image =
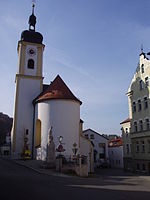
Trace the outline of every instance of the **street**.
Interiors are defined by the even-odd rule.
[[[148,176],[129,175],[121,174],[122,175],[108,174],[107,176],[107,171],[102,169],[99,173],[99,176],[95,176],[88,178],[84,178],[64,176],[58,176],[42,174],[36,172],[23,166],[21,166],[10,160],[6,160],[0,159],[0,199],[5,200],[10,199],[21,200],[34,199],[38,200],[43,199],[45,200],[50,199],[58,200],[56,199],[69,199],[73,200],[88,199],[94,200],[97,199],[108,200],[106,199],[125,200],[150,199],[150,177]]]

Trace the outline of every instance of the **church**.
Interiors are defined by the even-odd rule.
[[[16,85],[14,115],[14,118],[11,136],[11,147],[12,157],[19,160],[22,156],[26,145],[28,145],[28,150],[30,150],[32,159],[37,159],[45,161],[47,160],[48,135],[51,130],[56,148],[59,144],[59,139],[62,138],[62,142],[64,149],[63,156],[73,156],[73,146],[75,143],[77,154],[87,156],[89,173],[93,171],[93,147],[90,141],[83,136],[82,131],[83,122],[80,118],[80,107],[82,103],[71,91],[59,75],[58,74],[49,85],[43,83],[43,54],[45,46],[43,43],[43,35],[35,30],[36,21],[36,17],[34,13],[34,9],[35,5],[33,3],[32,8],[32,13],[29,19],[29,29],[22,32],[20,41],[18,43],[18,67],[15,81]]]

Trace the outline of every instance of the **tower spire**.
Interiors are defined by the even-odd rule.
[[[36,16],[34,14],[35,0],[32,0],[32,13],[29,18],[29,30],[31,31],[35,31],[36,20]]]
[[[42,44],[43,38],[42,34],[38,32],[36,32],[35,27],[36,23],[35,8],[35,0],[32,0],[32,7],[31,14],[29,18],[28,25],[29,23],[29,28],[28,30],[24,30],[21,35],[21,40],[24,41],[34,43]]]
[[[35,0],[32,0],[32,13],[34,16],[34,10],[35,4]]]
[[[143,44],[141,44],[141,53],[145,53],[143,51]]]

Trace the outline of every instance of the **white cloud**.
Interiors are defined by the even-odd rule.
[[[16,30],[16,31],[21,30],[22,30],[21,26],[22,27],[26,24],[26,20],[23,18],[19,18],[15,16],[10,15],[6,15],[1,17],[3,18],[1,19],[3,22],[3,23],[7,24],[8,28],[11,29],[12,28]]]
[[[80,74],[90,79],[93,79],[94,80],[88,72],[89,71],[85,71],[82,67],[74,65],[72,62],[72,58],[65,53],[66,52],[57,48],[51,47],[50,48],[49,50],[48,48],[48,52],[51,52],[49,58],[51,61],[55,61],[61,64],[61,66],[62,66],[72,69],[74,71],[75,71]]]

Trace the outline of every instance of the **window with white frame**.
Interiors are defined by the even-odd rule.
[[[146,87],[149,86],[149,77],[145,77],[145,83]]]
[[[137,126],[137,122],[135,120],[134,125],[134,132],[137,132],[138,130]]]
[[[145,150],[145,142],[143,141],[141,142],[142,146],[142,151],[144,154]]]
[[[138,111],[141,111],[142,109],[142,107],[141,100],[138,100]]]
[[[146,141],[148,142],[148,153],[150,153],[150,140]]]
[[[129,144],[126,144],[126,151],[128,155],[129,153]]]
[[[145,119],[146,125],[146,130],[149,130],[150,128],[149,119],[147,119],[149,118]]]
[[[132,144],[130,144],[130,154],[132,151]]]
[[[143,131],[143,121],[141,120],[139,120],[139,130],[142,131]]]
[[[139,82],[139,89],[142,90],[143,88],[143,83],[141,79]]]
[[[142,164],[142,170],[145,171],[146,169],[145,164]]]
[[[34,69],[34,60],[33,59],[29,59],[28,62],[28,68],[30,69]]]
[[[91,134],[90,137],[90,139],[94,139],[94,134]]]
[[[144,97],[144,109],[147,109],[148,107],[148,98],[146,97]]]
[[[137,103],[133,102],[132,107],[133,112],[136,112],[136,104]]]
[[[139,150],[139,143],[140,142],[136,141],[136,151],[138,154]]]
[[[142,64],[141,67],[141,72],[144,73],[144,64]]]
[[[88,139],[89,138],[87,133],[86,135],[85,133],[85,138]]]

